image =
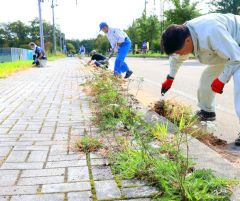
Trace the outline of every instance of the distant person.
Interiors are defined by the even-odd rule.
[[[187,59],[189,54],[194,54],[199,61],[204,64],[209,65],[203,72],[200,80],[200,84],[198,90],[198,105],[201,109],[197,113],[198,118],[202,121],[213,121],[216,119],[215,108],[215,93],[222,94],[224,86],[228,83],[232,76],[233,77],[234,87],[235,109],[240,121],[240,16],[231,14],[222,14],[214,13],[201,16],[191,20],[182,25],[178,25],[174,24],[169,26],[164,32],[161,39],[164,50],[170,57],[170,71],[165,82],[162,85],[161,93],[164,94],[169,90],[174,80],[176,74],[183,61]],[[240,146],[240,135],[235,141],[236,145]]]
[[[142,53],[146,54],[147,52],[147,42],[145,41],[143,41],[142,46]]]
[[[79,51],[80,52],[81,58],[82,59],[84,59],[85,53],[85,48],[82,44]]]
[[[29,46],[33,51],[33,61],[34,59],[33,64],[34,64],[39,67],[44,67],[46,66],[47,58],[43,49],[35,44],[34,42],[30,42],[29,45]]]
[[[97,54],[96,50],[92,50],[90,54],[91,56],[91,58],[89,62],[87,63],[88,65],[92,63],[92,62],[98,67],[107,68],[108,66],[108,61],[106,57],[100,54]]]
[[[131,47],[131,41],[127,35],[126,33],[119,29],[111,28],[105,22],[101,22],[99,26],[101,31],[103,31],[106,35],[111,45],[112,49],[116,52],[117,52],[117,56],[115,61],[114,70],[114,74],[115,76],[119,76],[123,73],[126,73],[124,78],[126,79],[130,77],[131,76],[133,72],[129,69],[128,65],[124,61]]]

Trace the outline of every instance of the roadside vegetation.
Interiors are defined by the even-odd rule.
[[[152,124],[146,122],[142,114],[137,111],[135,102],[129,96],[128,92],[124,87],[124,81],[109,74],[109,72],[98,70],[94,74],[92,79],[88,80],[84,87],[90,88],[91,92],[95,100],[94,108],[95,112],[93,121],[101,131],[104,138],[110,137],[115,139],[115,146],[108,149],[108,157],[110,157],[112,169],[119,179],[136,179],[148,181],[151,185],[156,186],[159,191],[154,197],[155,200],[178,201],[192,201],[201,200],[208,201],[212,200],[217,201],[226,201],[230,199],[231,193],[231,188],[237,181],[216,177],[211,170],[194,170],[194,161],[189,157],[188,146],[189,135],[184,132],[192,122],[192,117],[183,111],[176,117],[177,113],[173,114],[173,118],[176,119],[174,135],[168,133],[168,125],[154,120]],[[181,146],[185,146],[187,151],[184,155],[181,150]],[[112,146],[108,143],[107,146]]]
[[[32,61],[16,61],[12,62],[0,63],[0,78],[5,78],[14,73],[20,71],[24,70],[28,68],[32,67]]]
[[[57,52],[55,55],[50,53],[46,55],[48,56],[47,57],[48,61],[54,61],[58,59],[65,58],[66,58],[66,55],[60,52]]]

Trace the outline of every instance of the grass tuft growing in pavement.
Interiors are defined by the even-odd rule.
[[[16,72],[21,71],[28,68],[32,67],[32,61],[16,61],[12,62],[0,63],[0,78],[5,78],[12,74]]]
[[[85,137],[80,137],[76,142],[76,146],[79,150],[80,151],[87,153],[93,152],[98,150],[98,149],[102,148],[102,142],[98,139],[93,137],[87,136],[83,136]]]

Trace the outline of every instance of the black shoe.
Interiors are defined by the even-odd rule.
[[[239,135],[237,139],[235,140],[235,144],[236,146],[240,146],[240,133],[237,135]]]
[[[130,77],[132,75],[133,71],[129,70],[130,71],[127,71],[125,76],[124,79],[126,79]]]
[[[216,120],[216,116],[215,112],[209,112],[202,110],[201,110],[196,113],[196,114],[199,120],[202,121],[214,121]]]

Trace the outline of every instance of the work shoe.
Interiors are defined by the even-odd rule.
[[[127,71],[125,76],[124,79],[126,79],[130,77],[132,75],[133,71],[129,70],[130,71]]]
[[[239,132],[238,137],[235,141],[235,145],[238,146],[240,146],[240,134]]]
[[[216,116],[215,112],[209,112],[202,110],[201,110],[197,112],[196,115],[200,121],[214,121],[216,120]]]

